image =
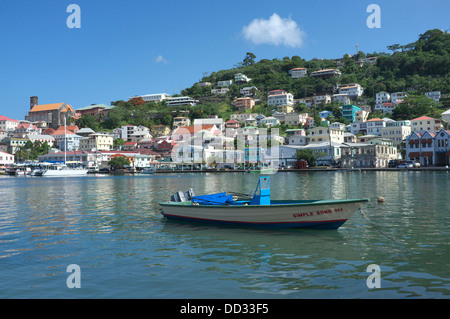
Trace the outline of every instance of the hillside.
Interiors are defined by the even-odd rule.
[[[333,59],[313,59],[309,61],[297,56],[269,60],[264,58],[256,62],[256,57],[249,51],[242,61],[232,68],[215,72],[203,77],[201,82],[210,82],[211,86],[201,86],[196,83],[180,92],[184,95],[200,100],[201,104],[193,107],[167,107],[165,102],[155,103],[147,103],[132,101],[121,101],[111,102],[116,106],[110,113],[109,119],[100,122],[83,117],[78,122],[80,127],[90,126],[94,129],[111,129],[127,124],[150,126],[157,124],[171,125],[173,116],[189,116],[191,119],[205,117],[210,114],[216,114],[227,120],[234,111],[231,104],[234,99],[241,96],[239,90],[249,85],[257,88],[255,98],[259,100],[254,111],[269,116],[272,110],[266,106],[267,91],[278,89],[291,92],[296,100],[323,93],[332,93],[339,84],[358,83],[364,88],[364,94],[360,99],[373,107],[375,94],[382,91],[391,92],[407,91],[410,98],[407,105],[414,106],[416,100],[421,103],[424,92],[439,91],[443,94],[450,93],[450,33],[435,29],[422,33],[415,42],[403,45],[393,44],[387,47],[390,53],[382,52],[365,53],[360,51],[357,55]],[[232,80],[237,73],[243,73],[252,80],[245,84],[232,84],[226,94],[218,96],[211,93],[217,81]],[[337,67],[342,72],[341,76],[322,79],[309,76],[313,71]],[[450,108],[450,100],[444,97],[440,103],[433,102],[424,109],[428,114],[433,115]],[[296,67],[308,68],[308,77],[292,79],[288,71]],[[359,60],[366,57],[377,57],[376,65],[358,64]],[[333,103],[322,108],[336,111],[339,106]],[[402,110],[401,116],[406,117],[414,115],[406,113]],[[296,110],[309,111],[300,106]],[[373,117],[381,114],[372,114]]]

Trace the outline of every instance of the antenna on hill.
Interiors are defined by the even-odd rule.
[[[359,45],[360,44],[356,43],[356,54],[358,54],[359,50]]]

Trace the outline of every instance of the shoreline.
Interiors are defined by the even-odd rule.
[[[450,171],[449,167],[418,167],[414,168],[319,168],[297,169],[280,169],[272,173],[266,175],[273,175],[274,173],[285,172],[295,172],[299,173],[318,172],[363,172],[384,171],[388,172],[401,171]],[[232,172],[241,173],[251,173],[247,170],[220,169],[200,170],[178,170],[156,170],[154,174],[141,174],[138,172],[121,172],[117,173],[113,172],[88,172],[88,174],[113,175],[148,175],[150,176],[155,174],[188,173],[234,173]],[[250,174],[259,174],[261,173],[254,172]]]

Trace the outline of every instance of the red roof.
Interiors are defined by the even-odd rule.
[[[433,118],[425,116],[421,116],[421,117],[414,119],[411,121],[422,120],[436,120]]]
[[[186,133],[193,134],[202,130],[208,130],[212,129],[215,125],[196,125],[194,126],[185,126],[177,128],[177,130],[173,133],[178,133],[176,132],[180,131],[180,133]]]
[[[20,122],[17,120],[8,118],[8,117],[1,115],[0,116],[0,121],[7,121]]]
[[[374,118],[372,119],[367,121],[367,122],[371,121],[369,122],[376,121],[385,121],[379,118]]]

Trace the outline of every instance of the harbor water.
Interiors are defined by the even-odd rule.
[[[207,173],[157,174],[144,176],[28,177],[0,176],[0,298],[79,298],[222,299],[234,298],[245,299],[365,298],[369,299],[402,298],[425,298],[448,299],[450,294],[450,173],[446,171],[411,171],[339,172],[279,172],[270,176],[273,199],[314,199],[369,198],[370,202],[364,205],[362,213],[358,211],[338,230],[264,230],[166,221],[160,213],[159,202],[169,200],[173,193],[192,188],[197,195],[214,192],[231,191],[250,194],[255,190],[259,175],[244,173]],[[386,199],[382,204],[376,200],[380,196]]]

